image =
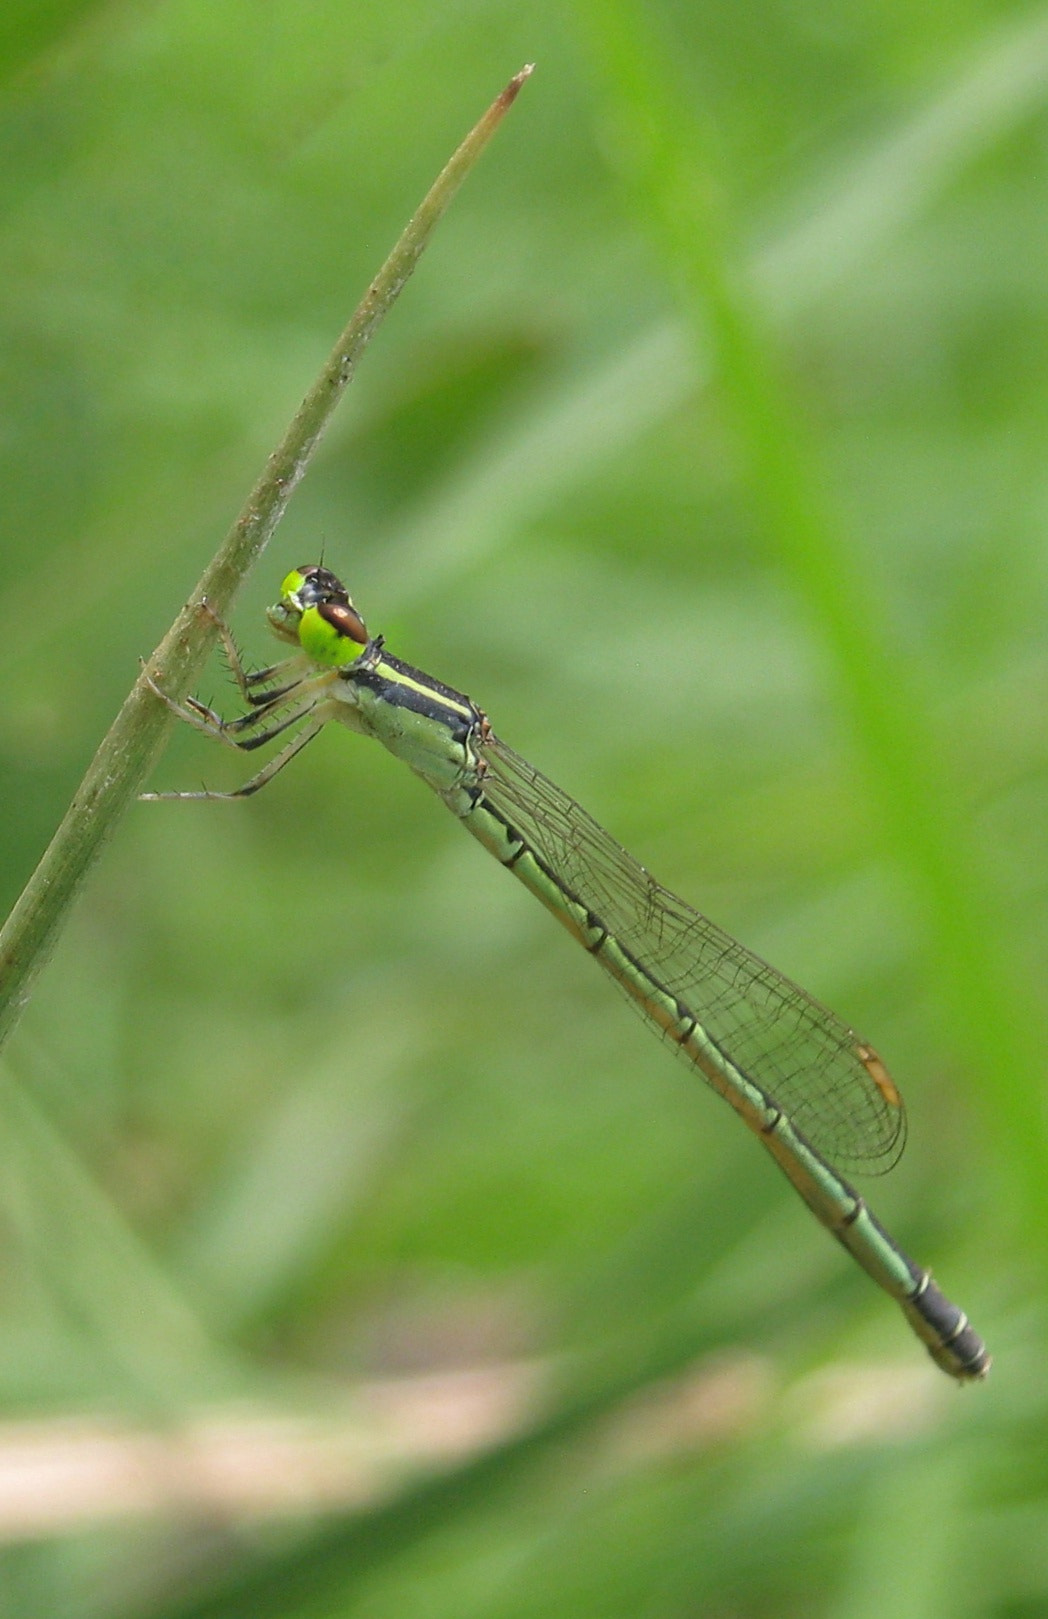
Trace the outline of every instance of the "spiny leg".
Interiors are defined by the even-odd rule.
[[[231,720],[226,720],[194,697],[187,697],[184,708],[188,712],[180,717],[195,715],[207,733],[241,748],[251,749],[278,734],[297,718],[310,710],[321,699],[316,695],[317,681],[298,680],[280,691],[269,694],[264,700],[255,699],[257,706]],[[297,711],[277,726],[259,731],[256,736],[245,741],[235,740],[242,733],[254,730],[283,710],[294,708],[297,703]]]
[[[314,720],[306,728],[293,738],[258,772],[240,787],[227,792],[209,790],[148,792],[139,795],[142,800],[151,801],[174,800],[201,800],[234,801],[247,797],[258,791],[276,776],[323,728],[324,720]]]
[[[336,670],[319,671],[301,654],[254,673],[247,672],[229,628],[205,600],[201,605],[218,632],[232,674],[249,710],[229,721],[192,695],[181,702],[167,694],[143,664],[143,678],[152,691],[178,718],[202,733],[240,752],[254,751],[294,727],[305,725],[271,761],[240,787],[226,793],[211,790],[150,792],[141,795],[146,801],[172,798],[233,800],[249,796],[265,785],[318,734],[331,714],[330,686],[338,678]],[[261,691],[254,689],[265,685],[282,673],[293,673],[297,676],[280,688]]]
[[[263,704],[292,690],[297,682],[291,682],[279,692],[259,692],[256,688],[270,684],[277,678],[303,668],[303,658],[294,656],[259,670],[249,671],[245,668],[241,654],[229,627],[204,598],[201,604],[202,611],[211,621],[219,636],[226,662],[244,701],[252,705]]]
[[[265,702],[233,720],[227,721],[197,699],[190,697],[183,704],[165,692],[145,668],[142,676],[154,694],[180,719],[202,733],[238,750],[251,751],[271,740],[311,712],[323,698],[323,691],[331,682],[330,674],[325,673],[315,678],[296,681],[282,693],[275,694]],[[262,724],[281,710],[290,707],[292,711],[279,723],[261,730],[254,736],[244,739],[238,734]]]

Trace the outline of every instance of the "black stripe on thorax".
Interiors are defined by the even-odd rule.
[[[403,708],[444,725],[455,741],[463,742],[483,724],[483,715],[467,696],[377,647],[374,656],[363,659],[346,669],[340,677],[348,684],[366,689],[381,701],[392,707]]]

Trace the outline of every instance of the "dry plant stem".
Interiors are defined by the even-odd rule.
[[[201,667],[216,635],[212,616],[200,610],[205,598],[221,617],[226,614],[237,586],[270,539],[372,334],[396,300],[438,222],[532,71],[528,65],[512,79],[449,160],[375,277],[219,549],[172,626],[146,664],[89,767],[55,835],[0,934],[0,1046],[6,1039],[55,943],[60,926],[91,865],[158,754],[170,723],[170,713],[145,682],[145,671],[174,696],[182,695]]]

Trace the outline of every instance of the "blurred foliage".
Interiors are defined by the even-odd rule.
[[[476,697],[509,741],[571,791],[666,881],[853,1020],[888,1057],[911,1106],[910,1150],[872,1201],[886,1223],[969,1311],[997,1358],[988,1384],[956,1396],[882,1297],[818,1229],[748,1136],[630,1017],[589,963],[392,759],[349,735],[324,736],[270,790],[244,806],[140,805],[94,877],[7,1057],[0,1101],[0,1404],[10,1423],[102,1416],[171,1434],[205,1411],[252,1409],[334,1423],[367,1380],[534,1362],[560,1368],[533,1426],[456,1469],[404,1474],[355,1510],[242,1523],[179,1496],[149,1519],[114,1511],[105,1529],[39,1517],[0,1552],[0,1615],[469,1615],[1033,1617],[1048,1610],[1044,1062],[1048,844],[1045,433],[1048,429],[1048,10],[996,4],[557,4],[113,2],[9,6],[0,25],[0,349],[3,584],[0,881],[15,899],[138,666],[181,603],[353,305],[439,165],[523,61],[539,67],[378,338],[236,621],[250,657],[271,657],[259,614],[288,566],[324,555],[395,651]],[[759,313],[830,538],[814,563],[786,545],[717,346],[659,203],[659,172],[638,173],[629,133],[655,124],[661,72],[672,104],[702,112],[706,176],[731,222],[738,306]],[[872,644],[944,810],[943,870],[931,881],[927,832],[892,811],[891,752],[856,693],[829,568],[848,580],[858,648]],[[179,734],[159,785],[232,784],[238,761]],[[609,60],[612,29],[638,30],[655,65],[630,113]]]

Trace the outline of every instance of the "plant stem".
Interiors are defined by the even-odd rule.
[[[220,616],[226,615],[236,589],[269,540],[324,431],[369,339],[394,303],[441,218],[532,71],[527,65],[507,85],[447,162],[367,290],[225,538],[179,615],[144,667],[92,761],[58,829],[0,933],[0,1046],[13,1028],[56,941],[60,927],[93,862],[160,751],[170,723],[170,713],[145,682],[145,671],[172,695],[182,695],[202,666],[215,638],[214,621],[200,609],[205,599]]]

